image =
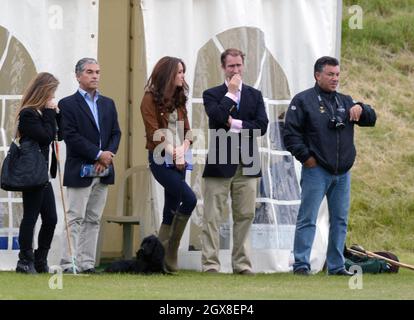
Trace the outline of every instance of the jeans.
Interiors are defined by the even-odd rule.
[[[163,164],[158,164],[154,162],[153,153],[149,151],[149,158],[150,169],[154,177],[164,188],[164,200],[165,198],[163,213],[163,224],[171,225],[175,212],[177,211],[185,215],[191,215],[197,203],[197,200],[195,194],[185,181],[185,171],[180,171],[172,167],[168,168]]]
[[[327,256],[327,263],[328,273],[333,274],[343,270],[345,261],[343,254],[345,243],[347,228],[348,214],[350,203],[350,172],[338,175],[333,175],[318,165],[317,167],[310,168],[302,167],[301,186],[302,190],[301,197],[301,204],[297,219],[294,243],[294,252],[295,262],[293,266],[293,270],[304,269],[310,270],[310,256],[316,228],[316,222],[321,202],[326,194],[327,197],[329,216],[329,234]]]

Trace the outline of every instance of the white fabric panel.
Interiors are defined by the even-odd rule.
[[[334,0],[240,0],[236,1],[226,0],[140,0],[144,18],[145,39],[147,59],[147,75],[151,72],[154,65],[160,58],[166,55],[175,55],[181,57],[185,62],[189,70],[186,75],[187,82],[192,84],[194,65],[197,51],[211,38],[215,35],[229,29],[242,26],[254,26],[264,31],[266,44],[287,75],[293,95],[313,85],[313,63],[319,57],[325,55],[331,55],[335,56],[337,43],[337,25],[341,23],[341,17],[337,17],[337,11],[342,1]]]

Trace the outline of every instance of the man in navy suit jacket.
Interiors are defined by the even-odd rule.
[[[202,238],[202,269],[206,272],[218,272],[220,268],[219,253],[219,226],[223,219],[222,215],[227,206],[229,193],[232,199],[233,231],[233,240],[232,263],[233,272],[246,275],[253,274],[246,241],[255,213],[257,178],[261,176],[260,161],[257,143],[257,137],[264,135],[267,129],[268,121],[262,95],[260,91],[242,83],[242,76],[244,64],[244,53],[237,49],[228,49],[221,54],[221,64],[225,77],[225,84],[206,90],[203,94],[203,101],[209,120],[209,150],[203,175],[205,183],[203,227]]]
[[[64,177],[64,184],[67,188],[68,206],[68,222],[71,245],[71,253],[68,244],[65,240],[61,264],[64,272],[74,273],[72,259],[75,259],[78,271],[89,273],[94,273],[97,243],[102,213],[105,206],[108,188],[108,184],[114,184],[114,175],[113,158],[117,151],[121,137],[121,133],[118,122],[116,108],[113,100],[100,94],[97,89],[99,84],[100,70],[98,62],[91,58],[82,58],[77,64],[75,69],[79,87],[76,93],[60,100],[58,105],[62,113],[62,122],[63,136],[66,146],[66,157]],[[85,165],[92,165],[96,171],[90,176],[81,176],[81,168]]]

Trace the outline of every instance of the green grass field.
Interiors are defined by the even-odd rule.
[[[309,277],[295,276],[291,274],[259,274],[253,277],[227,274],[208,274],[191,271],[183,271],[175,275],[77,275],[63,275],[62,284],[62,289],[49,289],[49,281],[52,275],[40,275],[32,276],[17,274],[13,272],[0,272],[0,299],[56,300],[89,299],[105,299],[170,300],[229,300],[285,300],[295,299],[299,300],[324,299],[367,299],[371,300],[386,299],[414,299],[414,291],[412,287],[414,280],[414,272],[409,270],[402,270],[397,274],[362,275],[362,289],[350,289],[348,284],[350,277],[328,276],[322,273]]]

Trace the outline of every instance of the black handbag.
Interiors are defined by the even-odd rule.
[[[18,145],[16,142],[16,135],[11,144],[6,157],[3,162],[1,172],[1,189],[8,191],[28,191],[45,186],[49,182],[48,170],[48,166],[45,158],[42,153],[38,142],[31,140],[25,140]]]

